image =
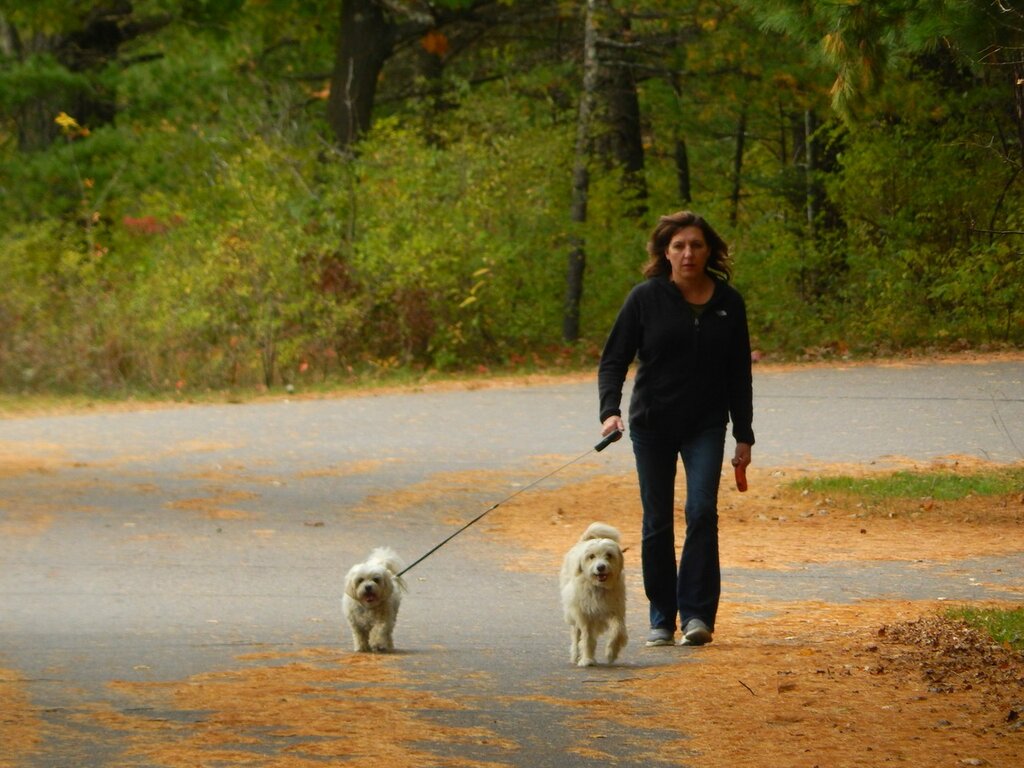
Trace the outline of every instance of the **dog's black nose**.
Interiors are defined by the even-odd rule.
[[[607,564],[603,563],[599,563],[596,567],[596,570],[600,573],[602,573],[607,570]]]

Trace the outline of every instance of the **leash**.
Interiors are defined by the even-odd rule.
[[[476,523],[493,510],[540,483],[594,452],[601,452],[612,443],[620,439],[622,435],[621,431],[615,430],[604,438],[591,449],[536,480],[493,505],[461,527],[400,572],[397,577],[402,576],[434,553],[461,533]]]

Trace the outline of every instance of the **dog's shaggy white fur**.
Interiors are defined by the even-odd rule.
[[[384,546],[374,550],[366,561],[352,566],[346,577],[344,595],[342,599],[343,610],[352,632],[354,650],[360,652],[388,652],[394,650],[393,633],[405,584],[398,575],[404,566],[394,551]]]
[[[599,635],[606,631],[611,632],[606,648],[607,662],[613,663],[628,640],[625,619],[626,603],[622,553],[619,530],[602,523],[592,523],[576,544],[566,553],[560,575],[561,596],[565,619],[571,629],[571,661],[581,667],[595,665],[595,650]]]

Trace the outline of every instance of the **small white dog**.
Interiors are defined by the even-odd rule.
[[[406,586],[399,575],[404,565],[394,551],[384,546],[373,550],[367,560],[352,567],[346,576],[345,593],[342,599],[343,610],[352,631],[354,650],[360,652],[388,652],[394,650],[393,635],[402,594]]]
[[[597,640],[601,633],[610,630],[611,634],[606,647],[608,664],[614,662],[628,639],[625,621],[625,585],[623,577],[623,557],[618,530],[606,524],[592,523],[576,544],[566,553],[560,575],[561,596],[565,619],[571,628],[571,661],[581,667],[594,665]]]

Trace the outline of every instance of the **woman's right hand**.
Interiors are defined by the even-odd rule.
[[[624,423],[620,415],[613,415],[606,418],[602,424],[601,436],[604,437],[617,430],[621,432],[625,431]]]

